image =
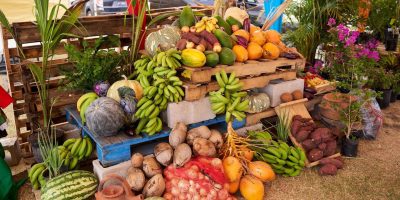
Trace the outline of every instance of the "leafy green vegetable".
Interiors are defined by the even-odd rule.
[[[127,57],[127,52],[123,50],[120,54],[113,49],[100,49],[106,46],[119,46],[120,40],[115,36],[110,36],[106,37],[101,37],[96,40],[93,46],[90,46],[86,40],[82,42],[83,49],[81,50],[71,44],[66,45],[65,48],[68,53],[68,60],[74,64],[73,69],[62,68],[60,73],[66,77],[62,80],[63,88],[69,90],[91,90],[94,84],[99,81],[108,81],[112,83],[119,79],[122,72],[121,66],[124,65],[124,57]]]

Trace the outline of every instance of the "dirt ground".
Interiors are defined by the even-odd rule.
[[[324,199],[335,200],[364,200],[368,199],[373,200],[396,200],[400,199],[400,145],[397,144],[400,140],[400,101],[397,101],[388,108],[384,110],[385,118],[384,126],[376,140],[360,140],[359,147],[358,157],[354,158],[345,158],[345,168],[340,170],[336,176],[322,177],[318,175],[316,169],[306,170],[299,176],[288,178],[278,177],[276,181],[266,185],[266,195],[265,199],[272,200],[280,200],[284,199],[291,200],[320,200]],[[30,200],[35,199],[28,182],[20,191],[20,200]]]

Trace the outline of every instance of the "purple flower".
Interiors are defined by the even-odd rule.
[[[342,24],[340,24],[337,26],[338,36],[339,41],[344,42],[346,37],[347,37],[350,31],[349,29]]]
[[[378,40],[377,40],[373,38],[374,39],[369,40],[365,45],[366,48],[372,49],[376,49],[378,45]]]
[[[380,59],[379,53],[376,51],[372,51],[368,54],[368,58],[373,59],[376,61],[379,61]]]
[[[312,74],[317,74],[319,71],[321,67],[322,69],[323,63],[321,60],[316,60],[315,64],[309,68],[309,72],[314,73]]]
[[[327,25],[331,27],[334,25],[336,25],[336,20],[333,18],[329,18]]]
[[[354,44],[355,44],[356,41],[360,33],[357,31],[351,31],[349,35],[349,36],[345,42],[345,47],[348,47]]]

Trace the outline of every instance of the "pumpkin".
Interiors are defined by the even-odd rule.
[[[256,31],[262,30],[261,29],[261,28],[252,24],[250,26],[250,31],[249,29],[250,34],[252,34]]]
[[[247,49],[240,45],[235,45],[232,50],[233,50],[233,51],[236,56],[236,61],[239,62],[244,62],[248,60],[248,53]]]
[[[118,130],[122,128],[125,122],[125,114],[123,110],[118,102],[111,98],[105,97],[101,97],[96,100],[92,102],[85,112],[86,120],[87,125],[89,129],[99,136],[112,136],[117,134]]]
[[[261,46],[265,44],[266,43],[266,39],[263,32],[260,30],[256,31],[254,31],[250,36],[250,42],[254,42],[260,45]]]
[[[242,174],[243,170],[242,164],[241,163],[239,159],[232,156],[230,156],[223,159],[222,163],[226,178],[230,181],[228,182],[233,182],[239,180]]]
[[[243,197],[247,200],[263,200],[264,194],[264,186],[262,182],[257,178],[251,175],[246,175],[241,179],[240,184],[240,191]]]
[[[264,182],[268,181],[272,181],[275,180],[276,176],[273,170],[270,165],[265,162],[261,161],[255,161],[248,164],[249,172],[251,174],[257,178]]]
[[[248,59],[251,60],[255,60],[261,58],[263,55],[263,49],[259,44],[254,42],[250,42],[247,49],[248,53]]]
[[[157,31],[151,33],[146,37],[145,44],[145,48],[148,53],[153,57],[156,53],[158,48],[162,51],[166,51],[167,50],[175,47],[177,43],[180,38],[180,29],[174,26],[167,26]]]
[[[265,37],[267,42],[273,43],[275,44],[279,44],[281,41],[281,37],[280,33],[274,30],[268,30],[264,32]]]
[[[274,44],[272,43],[266,43],[263,47],[264,52],[263,53],[263,58],[268,59],[275,59],[279,58],[280,52],[279,48]]]
[[[236,31],[232,34],[237,36],[238,35],[246,39],[247,40],[251,39],[250,38],[250,36],[249,32],[248,32],[245,30],[241,29]]]
[[[133,89],[135,96],[136,99],[139,100],[141,99],[143,93],[142,88],[139,82],[134,80],[128,80],[126,76],[123,76],[124,80],[122,80],[118,81],[111,85],[112,86],[108,89],[107,96],[107,97],[111,98],[119,102],[122,97],[120,97],[120,93],[118,91],[119,88],[123,87],[127,87]]]

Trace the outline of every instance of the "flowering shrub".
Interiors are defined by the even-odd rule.
[[[360,87],[364,85],[366,80],[364,79],[369,68],[375,67],[380,58],[377,49],[378,43],[375,39],[359,45],[357,42],[360,32],[351,30],[351,29],[343,24],[336,25],[335,19],[331,18],[327,21],[330,28],[327,32],[332,36],[330,41],[326,59],[326,66],[325,70],[330,74],[330,77],[339,81],[339,87],[349,90],[356,87]]]

